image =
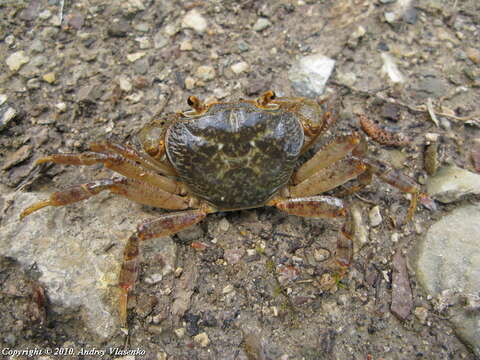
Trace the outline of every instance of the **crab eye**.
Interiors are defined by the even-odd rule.
[[[189,106],[193,106],[195,102],[194,101],[193,96],[189,96],[187,99],[187,103]]]
[[[271,91],[270,99],[272,100],[276,98],[276,95],[274,91]]]

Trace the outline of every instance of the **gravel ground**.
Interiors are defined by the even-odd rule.
[[[416,274],[421,271],[417,252],[429,228],[454,210],[478,204],[480,160],[480,40],[480,5],[477,0],[279,1],[161,1],[145,0],[11,1],[0,1],[0,307],[0,347],[6,359],[53,359],[67,356],[73,359],[402,359],[480,359],[479,292],[475,272],[480,266],[480,255],[465,260],[466,269],[474,274],[471,293],[462,297],[472,329],[463,328],[452,308],[460,306],[438,288],[421,285]],[[345,278],[326,288],[323,261],[334,250],[340,222],[291,217],[272,208],[214,214],[189,230],[144,244],[140,276],[130,307],[130,327],[128,336],[118,322],[116,283],[123,245],[138,223],[163,212],[106,194],[64,208],[47,208],[19,222],[18,212],[57,189],[111,175],[103,167],[34,166],[35,160],[49,153],[86,151],[90,142],[107,137],[123,143],[135,141],[135,135],[150,119],[186,108],[186,98],[193,94],[203,99],[228,100],[255,96],[272,88],[278,95],[319,97],[323,87],[301,73],[306,57],[316,54],[336,61],[324,92],[338,99],[338,122],[321,143],[338,134],[359,130],[357,115],[363,114],[409,139],[403,147],[382,146],[369,139],[370,154],[387,161],[425,186],[435,177],[438,167],[455,165],[468,171],[468,182],[439,199],[435,212],[420,205],[412,223],[404,224],[409,197],[376,179],[356,196],[346,197],[357,219],[354,262]],[[461,176],[453,173],[443,181],[450,185]],[[478,254],[477,240],[471,239],[471,254]],[[22,349],[34,352],[17,356]],[[460,217],[479,213],[469,210]]]

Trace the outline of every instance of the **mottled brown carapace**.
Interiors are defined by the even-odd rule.
[[[419,188],[414,181],[385,163],[367,156],[365,140],[357,133],[337,137],[317,152],[311,159],[299,166],[296,161],[334,122],[333,106],[327,103],[325,111],[317,101],[303,98],[277,98],[271,90],[256,99],[225,102],[203,103],[193,95],[187,100],[192,110],[172,114],[160,119],[154,119],[140,131],[139,138],[142,149],[106,141],[90,144],[90,151],[78,154],[55,154],[39,159],[38,163],[49,162],[73,165],[91,165],[100,163],[120,175],[109,179],[100,179],[84,184],[80,184],[52,194],[49,199],[32,205],[21,213],[22,218],[46,206],[62,206],[83,200],[106,190],[145,205],[176,211],[163,214],[156,219],[142,223],[127,241],[119,281],[121,323],[127,325],[127,301],[136,281],[141,242],[157,237],[168,236],[199,222],[212,212],[271,206],[293,215],[314,218],[343,218],[344,225],[339,233],[335,255],[330,260],[330,269],[342,275],[351,263],[353,230],[350,212],[343,200],[330,196],[320,195],[352,180],[358,180],[356,185],[350,187],[348,193],[354,192],[369,184],[373,175],[406,192],[413,194],[409,217],[413,215]]]

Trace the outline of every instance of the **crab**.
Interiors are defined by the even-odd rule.
[[[271,206],[293,215],[310,218],[339,218],[343,221],[332,263],[340,273],[348,268],[352,260],[353,225],[349,209],[344,200],[331,196],[321,195],[354,179],[358,182],[347,190],[352,193],[369,184],[373,175],[404,192],[413,194],[408,215],[412,217],[420,188],[414,180],[381,161],[367,156],[365,139],[357,132],[335,138],[321,149],[309,160],[298,167],[298,160],[331,125],[336,119],[331,105],[324,110],[321,103],[307,98],[276,97],[274,91],[267,91],[255,100],[241,99],[237,101],[202,103],[195,95],[188,98],[191,110],[176,113],[151,122],[140,131],[139,135],[142,151],[138,151],[133,146],[104,141],[91,144],[89,152],[73,154],[55,154],[38,159],[37,164],[48,162],[71,165],[91,165],[99,163],[121,175],[108,179],[101,179],[78,185],[53,193],[48,200],[33,204],[21,213],[21,219],[46,206],[62,206],[84,200],[106,190],[145,205],[176,211],[162,214],[158,218],[141,223],[126,242],[119,278],[119,311],[121,324],[127,323],[127,302],[135,284],[139,269],[140,243],[149,239],[172,235],[201,221],[210,213]]]

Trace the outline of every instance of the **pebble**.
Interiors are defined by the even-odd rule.
[[[414,311],[415,316],[417,317],[422,324],[425,324],[428,316],[428,311],[426,308],[422,307],[416,307]]]
[[[328,249],[320,248],[318,248],[314,250],[314,257],[317,262],[322,262],[326,260],[330,257],[330,251],[326,250]]]
[[[185,87],[188,90],[190,90],[194,88],[196,83],[195,79],[189,76],[187,76],[184,81]]]
[[[144,52],[137,52],[135,53],[127,54],[127,59],[132,63],[144,57],[147,54]]]
[[[150,29],[150,25],[148,23],[144,22],[140,22],[140,23],[134,25],[133,28],[138,31],[141,32],[147,33]]]
[[[448,203],[456,201],[467,195],[474,194],[480,194],[480,175],[466,170],[453,165],[454,166],[446,166],[438,169],[436,175],[428,178],[427,185],[427,191],[430,196],[443,203]]]
[[[205,347],[209,345],[210,341],[208,336],[206,332],[203,332],[193,337],[194,341],[200,345],[201,347]]]
[[[132,90],[133,86],[131,81],[129,77],[125,75],[121,75],[118,79],[119,85],[121,90],[125,92],[129,92]]]
[[[194,30],[198,33],[202,33],[206,30],[208,25],[206,19],[195,9],[193,9],[186,14],[182,20],[182,28],[190,28]]]
[[[214,79],[216,74],[215,73],[215,69],[211,66],[207,65],[203,65],[198,67],[195,73],[195,76],[200,79],[204,81],[208,81]]]
[[[32,146],[30,145],[24,145],[19,149],[12,154],[6,157],[6,158],[2,167],[2,170],[7,170],[16,165],[22,162],[31,156],[32,152]]]
[[[392,294],[391,311],[402,320],[405,320],[411,312],[413,305],[413,300],[411,288],[409,280],[406,260],[400,251],[397,251],[392,260]]]
[[[151,47],[151,43],[149,38],[145,36],[141,37],[139,37],[135,38],[135,40],[138,44],[140,49],[148,49]]]
[[[229,222],[226,218],[222,218],[219,222],[218,227],[219,225],[219,229],[223,232],[227,232],[230,227],[230,223]]]
[[[191,51],[193,48],[192,42],[188,39],[184,40],[180,43],[180,50],[183,51]]]
[[[267,19],[262,17],[261,17],[260,17],[253,26],[253,30],[259,32],[261,32],[273,24]]]
[[[179,338],[183,338],[184,337],[186,333],[186,329],[184,328],[178,328],[174,330],[175,335]]]
[[[462,301],[461,297],[480,293],[480,248],[478,244],[478,235],[480,231],[480,204],[475,205],[467,205],[456,209],[432,225],[428,230],[425,236],[418,245],[416,263],[416,270],[417,277],[429,296],[436,298],[448,293],[457,298],[448,301],[453,303]],[[448,306],[449,312],[448,317],[453,324],[459,336],[473,348],[476,356],[480,356],[480,333],[477,328],[480,321],[480,312],[473,313],[461,306]]]
[[[23,50],[15,52],[6,58],[6,63],[10,70],[15,72],[19,70],[24,64],[28,63],[30,59],[25,53]]]
[[[45,9],[47,10],[42,11],[38,14],[38,18],[42,20],[46,20],[50,18],[52,15],[50,11],[51,10]]]
[[[56,76],[54,72],[50,72],[42,76],[44,81],[50,84],[53,84],[55,82],[56,78]]]
[[[222,293],[225,294],[231,293],[234,289],[233,285],[229,284],[227,285],[223,288]]]
[[[380,208],[379,206],[375,206],[370,210],[369,215],[370,225],[373,227],[375,227],[381,224],[382,222],[382,217],[380,212]]]
[[[351,72],[345,72],[347,73],[341,72],[337,72],[336,76],[338,80],[338,82],[344,85],[352,87],[356,83],[357,79],[357,77],[355,73]]]
[[[153,40],[155,49],[160,49],[164,47],[169,43],[169,39],[160,32],[157,32],[154,36]]]
[[[8,100],[8,96],[5,94],[0,94],[0,106],[2,105]]]
[[[13,108],[9,106],[5,103],[6,104],[0,105],[0,131],[1,131],[7,127],[10,122],[14,119],[17,114],[17,111]]]
[[[246,62],[242,61],[234,64],[231,67],[232,71],[236,74],[239,74],[248,70],[249,68],[249,64]]]
[[[480,64],[480,50],[470,47],[466,49],[465,52],[467,56],[472,62],[476,64]]]
[[[44,50],[44,46],[41,40],[37,39],[33,40],[30,46],[30,51],[38,53],[42,53]]]
[[[302,58],[290,68],[288,75],[289,79],[295,89],[300,95],[308,97],[313,97],[321,95],[323,93],[325,85],[329,78],[333,70],[336,61],[322,54],[313,54]]]
[[[65,112],[67,108],[67,106],[65,102],[60,102],[56,104],[55,103],[55,107],[61,112]]]
[[[393,83],[404,83],[405,79],[403,75],[398,68],[394,59],[390,54],[386,53],[381,53],[381,57],[383,62],[382,71],[390,80]]]

